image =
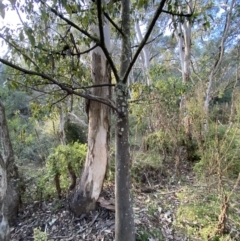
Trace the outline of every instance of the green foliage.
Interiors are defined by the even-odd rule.
[[[240,156],[238,151],[240,147],[239,139],[240,135],[237,125],[233,125],[231,126],[215,124],[209,125],[209,129],[201,143],[199,143],[199,151],[201,159],[195,166],[195,171],[203,176],[207,176],[219,173],[219,170],[221,170],[221,175],[233,177],[237,177],[240,170],[240,165],[239,160]]]
[[[132,161],[133,162],[131,171],[132,175],[132,179],[137,183],[141,185],[145,185],[154,184],[158,183],[161,178],[162,168],[162,156],[157,152],[143,153],[145,152],[138,152],[134,154],[134,157]]]
[[[76,143],[65,145],[60,145],[54,149],[52,153],[48,157],[46,165],[47,165],[49,172],[55,174],[56,172],[60,172],[62,174],[67,173],[67,166],[70,162],[75,172],[79,172],[80,169],[83,165],[85,161],[87,149],[87,145],[85,144],[81,144],[77,142],[74,142]]]
[[[46,176],[50,178],[43,177],[46,179],[44,180],[43,178],[43,184],[47,179],[51,178],[50,179],[55,177],[55,175],[59,174],[60,176],[61,187],[65,190],[69,187],[69,172],[68,165],[70,164],[74,172],[78,175],[80,172],[84,164],[86,157],[87,149],[87,145],[85,144],[81,144],[77,142],[74,143],[66,145],[60,145],[54,149],[52,153],[49,156],[46,163],[47,170],[48,172]]]
[[[160,229],[155,228],[149,229],[143,227],[141,228],[137,231],[137,235],[136,240],[139,241],[145,241],[154,240],[163,241],[164,239],[164,238],[160,230]]]
[[[33,234],[34,241],[53,241],[52,239],[48,239],[48,237],[47,233],[42,231],[38,228],[34,228],[34,236]]]
[[[216,189],[211,191],[211,193],[208,193],[206,188],[204,188],[202,182],[201,186],[193,187],[188,187],[184,188],[181,192],[177,193],[177,196],[181,202],[176,215],[177,218],[175,223],[175,227],[180,229],[189,236],[190,240],[197,237],[204,241],[215,240],[227,240],[232,241],[236,239],[227,234],[220,236],[216,235],[215,232],[217,230],[218,218],[221,208],[221,198]],[[237,208],[233,206],[229,208],[229,212],[228,214],[230,219],[227,224],[237,230],[239,229],[239,216],[235,215]],[[232,205],[235,202],[238,203],[237,199],[237,194],[234,194]],[[228,190],[232,187],[228,186]]]
[[[210,196],[205,196],[205,193],[193,192],[190,194],[189,189],[177,194],[181,201],[181,204],[178,210],[177,215],[177,226],[184,228],[189,236],[200,236],[203,240],[207,240],[207,236],[208,237],[212,235],[217,225],[218,215],[220,202],[218,200],[214,195]]]
[[[168,135],[168,133],[162,130],[161,130],[151,133],[144,138],[144,149],[146,150],[150,150],[153,152],[155,152],[160,154],[164,154],[171,153],[172,151],[173,146],[173,142],[172,138]]]
[[[48,157],[47,160],[46,165],[41,169],[36,168],[36,174],[33,179],[37,186],[36,190],[36,199],[40,200],[44,199],[46,200],[55,196],[56,194],[56,183],[54,183],[54,178],[55,180],[56,175],[59,175],[60,187],[64,193],[69,187],[71,182],[71,176],[69,172],[69,164],[71,165],[72,169],[76,176],[79,176],[80,173],[85,161],[86,156],[87,148],[86,144],[81,144],[76,142],[66,145],[60,145],[56,147]],[[30,177],[33,174],[29,174]],[[34,189],[34,187],[31,188]]]

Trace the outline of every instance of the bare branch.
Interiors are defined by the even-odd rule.
[[[115,84],[111,84],[105,83],[107,84],[101,84],[88,86],[84,87],[85,86],[78,88],[74,88],[77,89],[87,89],[91,88],[104,87],[106,86],[113,87],[115,86]]]
[[[126,84],[128,76],[139,55],[140,53],[147,41],[160,14],[161,14],[166,1],[168,0],[162,0],[159,5],[149,26],[146,33],[137,50],[134,56],[133,57],[132,61],[131,61],[127,70],[125,73],[123,80]]]
[[[182,13],[175,12],[164,10],[163,8],[162,12],[165,13],[169,14],[173,16],[186,17],[191,17],[192,15],[192,13],[184,13],[186,14]]]
[[[110,65],[116,79],[118,79],[118,73],[114,63],[105,44],[104,33],[103,28],[102,13],[101,4],[101,0],[97,0],[97,5],[98,19],[100,39],[100,45]]]
[[[147,45],[153,42],[159,37],[163,35],[163,33],[158,34],[157,36],[150,40],[145,43],[145,45]],[[139,44],[135,45],[130,48],[136,48],[140,46]]]
[[[51,111],[52,107],[65,99],[70,95],[68,94],[65,95],[61,98],[59,99],[55,102],[50,105],[50,109]]]
[[[122,31],[121,28],[118,27],[116,23],[112,20],[108,14],[109,13],[104,12],[104,15],[108,20],[116,29],[117,31],[121,33],[122,36],[126,36],[125,35]]]
[[[86,50],[81,52],[79,50],[76,54],[71,52],[71,56],[77,56],[85,54],[90,52],[94,49],[100,45],[97,44],[92,47]],[[61,52],[63,51],[58,52],[60,51],[54,51],[49,49],[41,48],[41,50],[42,50],[49,53],[59,55],[65,56],[68,54]],[[35,48],[38,48],[36,45]]]

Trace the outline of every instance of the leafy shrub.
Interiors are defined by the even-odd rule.
[[[76,178],[80,173],[85,161],[87,150],[87,144],[82,144],[75,142],[76,143],[65,145],[60,145],[53,150],[52,154],[50,154],[47,160],[46,165],[47,169],[47,173],[44,175],[39,183],[41,190],[43,187],[43,193],[45,187],[47,183],[54,180],[56,189],[60,198],[62,189],[65,190],[68,188],[73,189],[76,183]]]
[[[195,171],[198,173],[203,174],[207,176],[218,173],[218,175],[221,170],[221,175],[233,177],[236,177],[240,171],[240,166],[239,157],[240,159],[239,149],[240,145],[239,140],[240,135],[239,131],[237,127],[233,125],[232,127],[225,125],[213,124],[209,126],[209,129],[203,141],[199,146],[199,151],[201,159],[195,166]]]
[[[148,153],[138,152],[137,154],[136,152],[133,162],[132,169],[131,169],[133,181],[140,184],[145,184],[149,185],[150,184],[154,184],[158,183],[161,179],[162,169],[162,164],[161,155],[155,152]]]
[[[52,240],[48,239],[48,235],[44,232],[42,232],[39,228],[35,228],[34,231],[34,237],[33,235],[34,241],[53,241],[52,239],[50,239]]]
[[[171,138],[169,137],[167,133],[161,130],[152,133],[146,136],[144,140],[144,150],[151,150],[155,151],[159,153],[164,152],[162,153],[167,153],[171,152],[173,145]]]

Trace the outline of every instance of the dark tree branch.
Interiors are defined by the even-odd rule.
[[[75,41],[74,37],[72,33],[70,33],[70,37],[76,51],[78,56],[80,56],[80,53]]]
[[[101,46],[105,46],[104,32],[103,29],[102,13],[102,11],[101,0],[97,0],[97,10],[98,20],[100,39]]]
[[[162,12],[165,13],[169,14],[173,16],[186,17],[191,17],[192,15],[192,13],[188,13],[184,14],[185,13],[180,13],[169,11],[163,9]]]
[[[19,48],[12,43],[8,40],[1,34],[0,33],[0,38],[1,38],[12,47],[16,50],[24,57],[28,60],[38,69],[40,69],[38,65],[37,65],[35,61],[32,60],[29,56],[24,53],[23,54],[23,50]]]
[[[152,31],[159,16],[162,12],[164,6],[167,0],[162,0],[159,5],[149,26],[146,33],[139,46],[134,56],[133,57],[132,61],[130,63],[128,68],[125,73],[123,80],[123,82],[127,83],[127,79],[131,70],[137,59],[139,55],[146,43]]]
[[[104,15],[108,20],[115,28],[118,32],[120,32],[122,36],[124,36],[126,35],[122,32],[121,28],[118,27],[116,23],[112,20],[108,14],[108,13],[105,12],[103,13]]]
[[[119,75],[116,67],[109,53],[109,52],[105,46],[106,45],[102,46],[101,47],[104,53],[106,58],[107,58],[109,65],[110,63],[111,70],[112,70],[114,75],[117,81],[119,79]]]
[[[0,57],[0,62],[1,62],[6,65],[22,72],[29,75],[39,76],[49,81],[53,84],[54,84],[64,91],[69,95],[72,94],[91,100],[99,102],[108,106],[117,112],[118,112],[117,108],[115,106],[114,102],[111,100],[105,99],[98,96],[95,96],[91,94],[87,93],[83,93],[75,91],[70,85],[67,85],[63,83],[58,82],[57,80],[46,74],[26,69],[25,69],[10,62],[1,58]]]
[[[104,53],[107,60],[110,65],[116,79],[119,79],[118,72],[113,61],[105,44],[104,33],[103,28],[102,13],[101,4],[101,0],[97,0],[97,5],[98,19],[99,27],[100,41],[100,45]]]
[[[163,35],[163,33],[158,34],[157,36],[150,40],[145,43],[145,45],[147,45],[153,42],[159,37]],[[135,45],[130,48],[135,48],[139,47],[139,44]]]
[[[92,40],[97,43],[99,42],[99,39],[93,36],[86,31],[82,29],[77,25],[73,22],[67,18],[63,16],[64,15],[60,13],[55,9],[46,4],[43,0],[40,0],[41,3],[48,6],[51,12],[52,12],[61,19],[63,20],[71,26],[86,36]]]
[[[78,51],[76,54],[71,52],[71,56],[77,56],[82,55],[88,53],[97,47],[98,47],[98,44],[95,44],[94,46],[84,51],[80,52]],[[68,54],[61,52],[63,51],[54,51],[49,49],[41,48],[41,50],[42,50],[49,53],[50,54],[52,54],[65,56]],[[36,45],[35,48],[38,48]]]
[[[87,89],[92,88],[103,87],[107,86],[110,87],[114,87],[115,85],[116,84],[111,84],[105,83],[107,84],[101,84],[88,86],[84,87],[76,88],[74,89]]]
[[[65,99],[70,95],[68,94],[65,95],[61,98],[59,99],[55,102],[50,105],[50,109],[51,111],[52,107]]]
[[[15,82],[21,86],[30,90],[31,90],[42,93],[42,94],[37,97],[39,97],[43,95],[47,95],[56,94],[54,93],[62,91],[62,89],[57,89],[48,91],[42,90],[38,88],[35,88],[42,85],[47,86],[45,85],[50,85],[51,83],[35,84],[36,87],[29,86],[21,83],[22,82],[16,81]],[[31,98],[33,99],[37,98],[36,96],[35,98]]]
[[[71,26],[78,30],[78,31],[82,33],[96,43],[96,46],[94,48],[98,46],[99,46],[99,39],[93,36],[86,31],[80,28],[74,23],[68,19],[63,16],[62,14],[58,13],[58,11],[54,9],[49,6],[48,6],[53,13],[57,16],[63,20]],[[113,61],[106,47],[102,45],[101,46],[101,47],[110,65],[116,79],[120,79],[119,78],[118,72]],[[40,0],[42,4],[44,4],[46,3],[42,0]]]

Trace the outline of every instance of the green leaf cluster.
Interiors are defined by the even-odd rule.
[[[81,144],[77,142],[74,143],[66,145],[60,145],[54,149],[47,159],[46,165],[48,172],[47,176],[53,177],[57,174],[61,176],[61,180],[63,187],[63,188],[67,188],[69,185],[68,177],[69,179],[68,167],[69,163],[73,169],[77,177],[83,167],[86,157],[87,149],[87,145],[85,144]]]

